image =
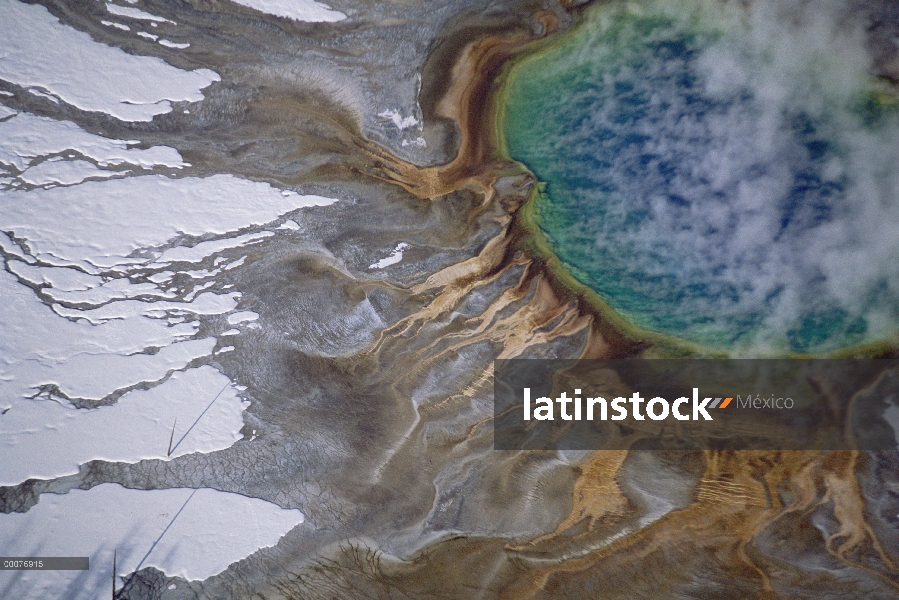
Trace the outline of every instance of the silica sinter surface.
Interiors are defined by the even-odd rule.
[[[822,3],[760,1],[747,8],[708,2],[647,2],[596,6],[576,30],[554,46],[518,63],[510,74],[502,126],[510,155],[526,164],[546,186],[537,206],[537,222],[567,269],[637,327],[666,334],[706,347],[751,352],[819,352],[892,338],[899,329],[899,122],[894,100],[872,76],[862,25]]]

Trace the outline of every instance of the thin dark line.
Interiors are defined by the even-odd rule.
[[[140,571],[141,567],[159,542],[175,521],[187,505],[197,491],[197,488],[195,488],[182,506],[157,539],[153,543],[148,551],[137,566],[132,573],[135,574]],[[129,578],[129,583],[131,582],[131,578]],[[128,586],[128,583],[123,589]]]
[[[176,418],[173,424],[172,433],[171,431],[170,440],[168,445],[168,449],[167,456],[170,457],[173,449],[172,448],[173,439],[175,430],[177,423],[177,418]]]
[[[200,415],[199,415],[195,421],[175,445],[175,446],[171,448],[170,456],[177,448],[180,444],[187,436],[190,432],[196,425],[202,417],[209,409],[212,405],[220,396],[231,384],[230,380],[222,389],[213,399]]]

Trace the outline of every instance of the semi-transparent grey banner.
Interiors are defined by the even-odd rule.
[[[0,570],[89,570],[89,557],[0,557]]]
[[[564,360],[519,359],[494,362],[494,447],[499,450],[541,449],[774,450],[896,450],[899,425],[899,359],[668,359]]]

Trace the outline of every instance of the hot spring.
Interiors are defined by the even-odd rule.
[[[602,4],[590,9],[583,22],[564,38],[515,64],[508,75],[500,124],[508,153],[531,169],[544,185],[534,212],[547,243],[571,275],[596,292],[616,312],[639,329],[661,333],[703,347],[742,353],[820,353],[894,339],[899,329],[899,116],[890,88],[870,75],[871,62],[862,28],[827,4],[767,0],[749,5],[697,1]]]

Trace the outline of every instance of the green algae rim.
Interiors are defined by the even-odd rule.
[[[671,335],[638,327],[610,305],[600,294],[576,278],[553,250],[546,234],[539,225],[536,213],[545,185],[527,165],[512,156],[508,147],[504,125],[506,119],[507,101],[516,72],[524,64],[554,50],[586,25],[588,19],[584,15],[585,11],[609,9],[612,3],[589,2],[573,12],[575,23],[569,29],[530,44],[506,62],[494,83],[493,118],[492,125],[497,158],[514,164],[517,170],[528,175],[535,183],[527,199],[513,214],[513,228],[521,229],[521,249],[533,258],[543,263],[550,278],[573,297],[581,300],[602,319],[631,340],[649,345],[638,353],[645,357],[682,357],[687,356],[716,358],[740,356],[736,351],[704,346]],[[779,352],[751,356],[755,358],[874,358],[899,354],[899,334],[880,340],[820,353]]]

